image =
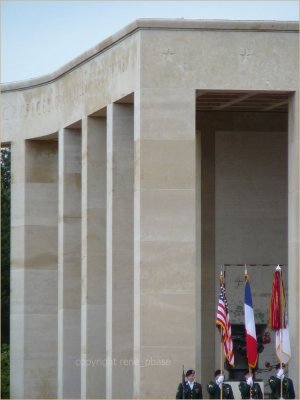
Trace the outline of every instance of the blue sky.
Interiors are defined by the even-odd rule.
[[[138,18],[174,18],[197,19],[286,20],[299,20],[299,2],[294,0],[276,1],[245,1],[239,0],[231,1],[144,1],[23,1],[1,0],[1,82],[8,82],[32,78],[46,74],[55,70],[86,50]]]

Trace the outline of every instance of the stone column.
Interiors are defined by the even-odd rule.
[[[81,131],[77,129],[62,129],[59,133],[59,219],[58,242],[58,274],[59,278],[58,285],[58,398],[80,398],[80,361],[81,333],[80,329],[81,317],[81,198]]]
[[[57,267],[57,239],[58,203],[57,164],[57,143],[48,141],[21,141],[12,143],[12,164],[11,239],[11,333],[11,398],[55,398],[57,394]]]
[[[196,268],[196,302],[197,306],[196,319],[196,370],[201,372],[201,379],[205,388],[205,383],[211,380],[212,373],[215,369],[215,303],[215,283],[216,279],[215,268],[215,132],[206,125],[204,115],[199,115],[196,143],[197,150],[196,155],[197,168],[196,173],[196,214],[197,249]],[[216,348],[219,355],[219,346]]]
[[[288,128],[288,303],[289,323],[290,337],[292,353],[292,357],[289,366],[289,376],[293,379],[295,387],[296,398],[300,398],[299,387],[299,300],[299,227],[300,223],[299,202],[299,153],[300,149],[299,144],[299,93],[297,92],[291,96],[289,103]]]
[[[11,284],[10,303],[10,394],[11,398],[25,398],[24,375],[25,353],[25,282],[25,185],[25,141],[11,143],[11,263],[10,280]]]
[[[134,367],[134,397],[151,398],[174,398],[177,386],[181,380],[182,364],[186,369],[195,367],[195,347],[201,345],[195,341],[195,314],[196,310],[195,287],[195,251],[196,247],[195,208],[195,151],[195,92],[191,89],[143,89],[135,93],[135,188],[134,237],[135,241],[134,288],[134,305],[135,309],[134,328],[134,348],[135,360],[141,364]],[[199,377],[202,371],[197,371]]]
[[[108,109],[108,206],[108,234],[107,238],[108,268],[107,272],[108,276],[108,333],[108,359],[112,361],[108,368],[107,383],[107,397],[118,398],[131,398],[133,391],[133,268],[133,231],[134,177],[134,131],[133,104],[112,104]]]
[[[105,369],[106,349],[106,118],[86,117],[82,121],[82,245],[81,249],[82,271],[81,318],[81,398],[106,398],[106,373]]]

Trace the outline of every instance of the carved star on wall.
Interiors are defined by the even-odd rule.
[[[169,48],[160,54],[164,55],[166,58],[166,59],[170,59],[172,56],[176,54],[176,53]]]
[[[247,49],[243,49],[241,53],[240,54],[241,58],[242,56],[242,61],[245,62],[247,62],[249,58],[253,55],[253,51],[252,53],[251,51]]]

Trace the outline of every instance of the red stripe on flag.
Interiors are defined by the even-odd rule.
[[[255,367],[257,363],[257,341],[252,336],[247,334],[246,336],[246,340],[248,359],[248,363],[251,368],[255,368]]]

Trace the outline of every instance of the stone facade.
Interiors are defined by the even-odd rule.
[[[289,368],[299,398],[299,219],[298,24],[289,22],[260,22],[181,20],[138,20],[52,74],[36,79],[2,85],[2,144],[11,146],[12,155],[11,284],[11,398],[174,398],[183,367],[195,368],[204,388],[219,364],[219,345],[214,322],[220,264],[256,264],[250,272],[257,276],[262,266],[283,263],[287,279],[289,320],[293,353]],[[266,322],[265,298],[272,281],[272,268],[261,273],[267,281],[253,278],[253,288],[261,321]],[[238,286],[239,272],[232,272],[232,316],[239,322]]]

